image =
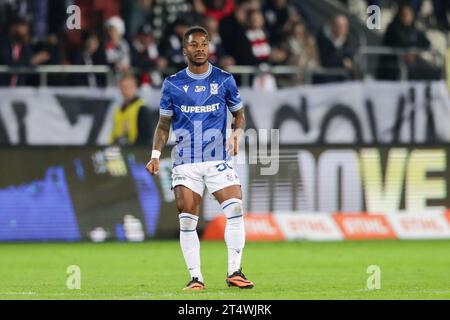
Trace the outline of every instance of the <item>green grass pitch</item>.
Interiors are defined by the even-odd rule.
[[[149,241],[142,243],[72,243],[0,244],[0,299],[235,299],[436,299],[450,299],[450,241],[374,241],[313,243],[307,242],[248,243],[244,251],[243,272],[256,284],[253,290],[243,290],[227,287],[225,281],[227,265],[226,246],[221,242],[201,242],[202,268],[205,279],[207,290],[199,292],[185,292],[180,289],[190,280],[177,241]],[[81,270],[81,290],[69,290],[66,285],[68,265],[78,265]],[[378,265],[381,270],[381,290],[368,290],[366,283],[369,276],[366,268],[371,265]]]

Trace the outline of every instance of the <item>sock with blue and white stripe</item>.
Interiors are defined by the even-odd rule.
[[[203,278],[200,267],[200,243],[196,229],[198,221],[198,216],[193,215],[188,213],[179,213],[180,229],[180,243],[184,258],[188,269],[192,278],[196,277],[199,281],[203,282]]]
[[[242,200],[236,198],[232,198],[220,203],[227,219],[225,231],[225,240],[228,250],[228,275],[230,275],[241,268],[242,251],[245,245],[245,233],[243,212],[242,205]]]

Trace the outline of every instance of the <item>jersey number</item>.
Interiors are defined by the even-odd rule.
[[[216,169],[217,168],[219,172],[221,172],[227,169],[227,168],[232,169],[234,169],[227,163],[226,162],[216,165]]]

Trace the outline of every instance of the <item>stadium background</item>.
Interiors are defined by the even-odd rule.
[[[233,73],[237,80],[246,108],[247,128],[261,130],[243,145],[236,166],[243,185],[247,237],[250,242],[296,240],[327,241],[379,239],[450,239],[450,200],[448,196],[450,137],[450,75],[449,26],[439,10],[440,1],[406,1],[417,10],[415,25],[430,41],[424,45],[387,43],[386,30],[393,19],[400,1],[335,1],[331,0],[267,1],[114,0],[108,1],[0,1],[1,48],[5,49],[9,34],[9,26],[17,16],[31,26],[22,48],[28,55],[14,61],[7,60],[3,50],[0,60],[0,241],[56,242],[102,242],[107,241],[136,242],[178,238],[178,223],[173,195],[170,189],[170,145],[163,152],[160,174],[152,177],[144,170],[151,151],[151,144],[142,146],[109,145],[113,111],[122,101],[115,84],[121,71],[132,70],[139,80],[141,95],[150,111],[149,124],[153,129],[157,121],[161,79],[183,66],[178,37],[188,25],[203,24],[214,34],[211,60]],[[327,59],[331,52],[320,52],[320,34],[337,14],[347,16],[350,31],[344,35],[345,43],[334,59]],[[220,208],[210,196],[205,194],[199,229],[203,239],[219,240],[223,238],[224,223]],[[105,25],[120,15],[125,27],[122,42],[128,47],[121,59],[113,60]],[[238,9],[257,16],[264,26],[240,25],[230,34],[226,24]],[[67,30],[65,9],[74,3],[82,9],[82,30]],[[371,4],[381,5],[381,28],[371,30],[366,26],[367,6]],[[78,60],[90,36],[98,39],[97,61]],[[300,41],[316,48],[317,55],[302,51],[297,57],[291,44]],[[268,144],[271,129],[280,129],[279,153],[270,153],[277,141]],[[249,163],[253,145],[269,152]],[[272,165],[279,154],[279,170],[276,175],[261,175]],[[143,33],[150,38],[147,50],[139,51],[138,39]],[[306,29],[307,37],[299,41],[293,35],[296,27]],[[252,31],[261,36],[256,45],[250,41]],[[249,56],[240,55],[245,49],[241,41],[247,41]],[[342,54],[352,62],[344,64]],[[412,62],[402,57],[415,56]]]

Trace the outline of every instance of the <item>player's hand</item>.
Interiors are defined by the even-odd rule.
[[[226,144],[226,149],[228,154],[232,156],[236,156],[238,152],[238,137],[239,135],[237,131],[234,131],[231,137],[227,139]]]
[[[152,175],[157,174],[159,171],[159,167],[160,163],[159,159],[153,158],[148,162],[146,166],[146,170]]]

